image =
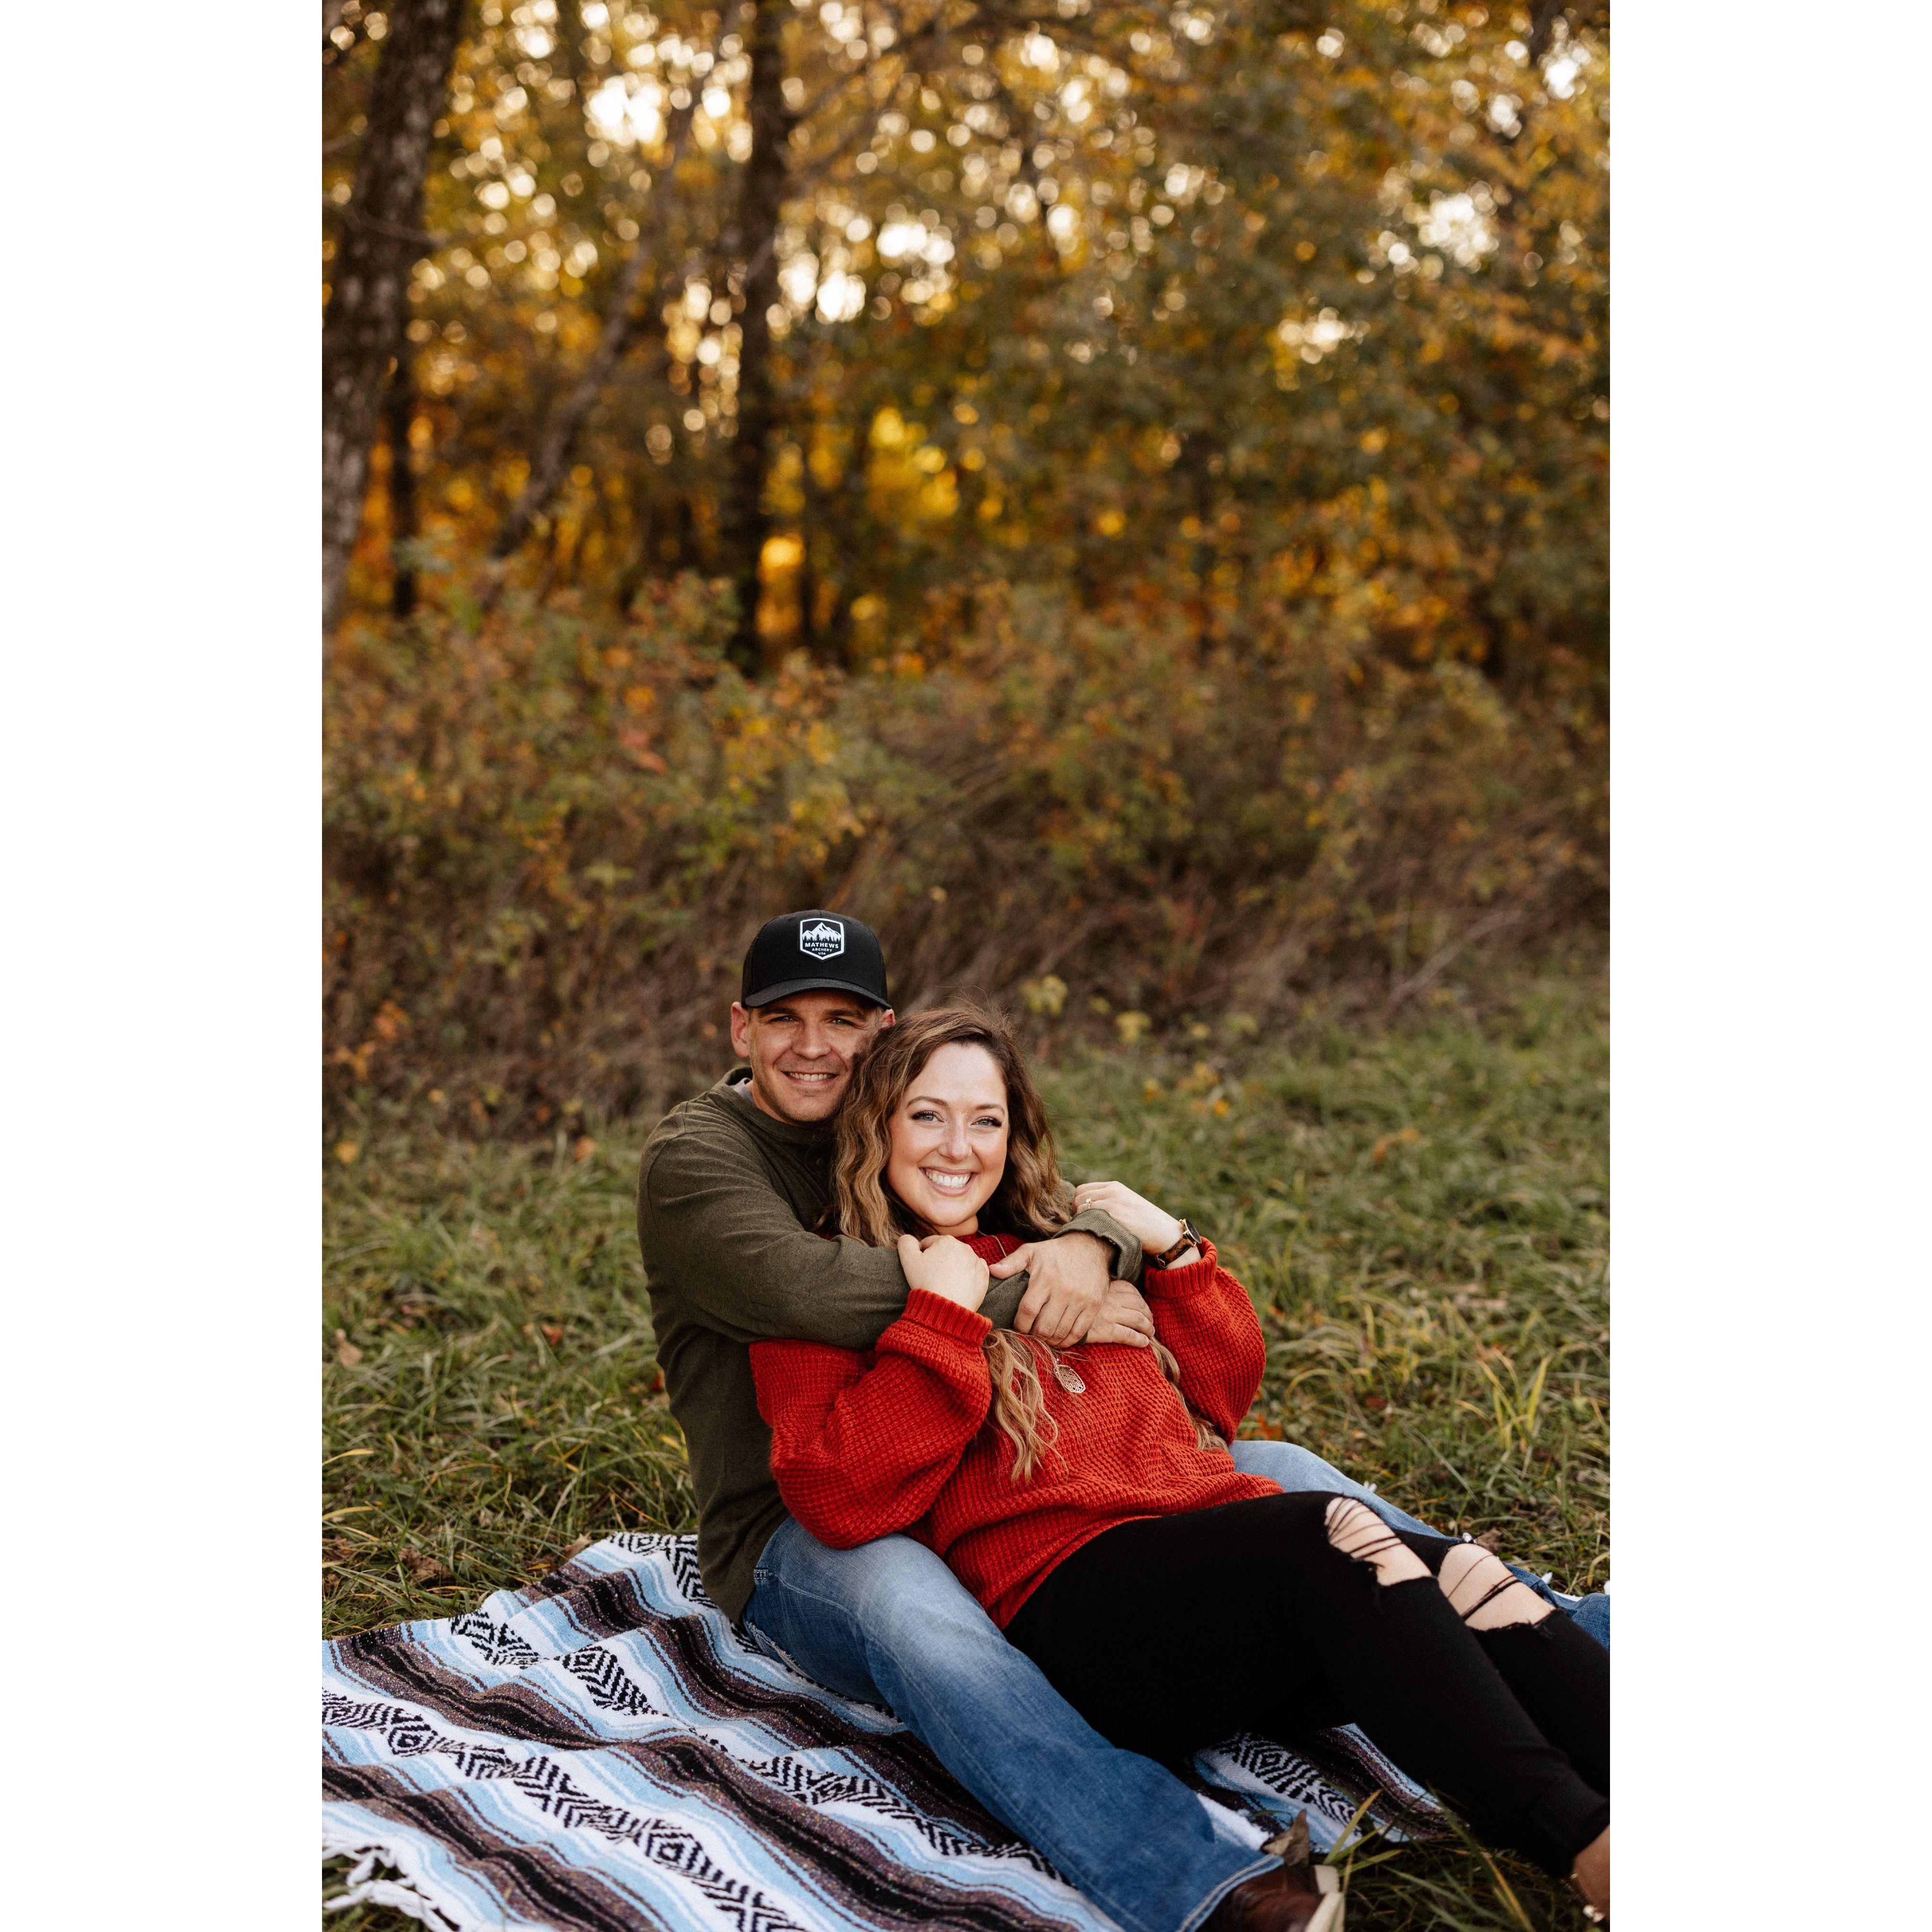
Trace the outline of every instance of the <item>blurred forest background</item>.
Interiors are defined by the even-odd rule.
[[[1123,0],[759,0],[726,7],[586,0],[336,0],[324,7],[326,1044],[331,1120],[426,1109],[457,1131],[526,1133],[656,1108],[718,1067],[742,944],[772,910],[814,902],[854,910],[884,932],[901,1005],[966,983],[1129,1040],[1215,1009],[1258,1024],[1315,988],[1343,985],[1398,1011],[1473,959],[1597,948],[1606,904],[1607,11],[1604,7],[1280,0],[1152,7]]]

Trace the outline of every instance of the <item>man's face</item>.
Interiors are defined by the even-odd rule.
[[[735,1001],[730,1010],[734,1050],[751,1062],[753,1102],[770,1116],[806,1125],[827,1120],[835,1114],[845,1095],[855,1060],[883,1028],[894,1024],[894,1014],[852,995],[826,989],[806,992],[748,1010]]]

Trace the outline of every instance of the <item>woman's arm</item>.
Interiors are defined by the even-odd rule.
[[[1204,1242],[1200,1258],[1191,1265],[1146,1271],[1145,1292],[1159,1337],[1178,1359],[1184,1394],[1223,1438],[1231,1442],[1258,1392],[1266,1361],[1265,1343],[1250,1298],[1241,1284],[1220,1266],[1213,1244]]]
[[[908,1527],[926,1514],[985,1419],[991,1403],[991,1378],[980,1343],[992,1325],[976,1312],[925,1289],[912,1290],[904,1314],[881,1336],[872,1365],[855,1352],[798,1341],[759,1341],[749,1348],[760,1412],[772,1430],[771,1471],[788,1509],[810,1532],[832,1548],[845,1549]]]

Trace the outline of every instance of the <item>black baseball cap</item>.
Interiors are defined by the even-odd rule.
[[[812,910],[787,914],[766,922],[754,938],[744,958],[740,1004],[751,1010],[808,990],[848,992],[884,1008],[890,1006],[883,948],[873,929],[850,916]]]

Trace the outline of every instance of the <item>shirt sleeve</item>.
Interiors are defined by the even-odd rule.
[[[760,1412],[772,1430],[771,1472],[788,1508],[811,1533],[832,1548],[844,1549],[906,1528],[925,1516],[985,1420],[991,1404],[992,1382],[980,1343],[992,1325],[978,1314],[922,1290],[911,1292],[904,1315],[885,1330],[874,1356],[792,1340],[757,1342],[749,1349]]]
[[[1259,1390],[1266,1361],[1265,1344],[1250,1298],[1241,1284],[1220,1266],[1213,1244],[1203,1242],[1199,1260],[1180,1269],[1148,1269],[1144,1288],[1159,1339],[1172,1352],[1180,1366],[1182,1388],[1187,1398],[1223,1438],[1231,1442]]]
[[[908,1288],[896,1252],[844,1237],[827,1239],[807,1229],[742,1144],[717,1131],[683,1133],[648,1151],[640,1177],[636,1222],[645,1266],[688,1286],[689,1316],[738,1342],[795,1338],[848,1349],[871,1348],[905,1309]],[[1140,1268],[1140,1244],[1109,1216],[1096,1212],[1076,1216],[1064,1232],[1093,1232],[1114,1246],[1118,1266]],[[993,1325],[1010,1328],[1028,1283],[1024,1274],[992,1283],[982,1311]]]

